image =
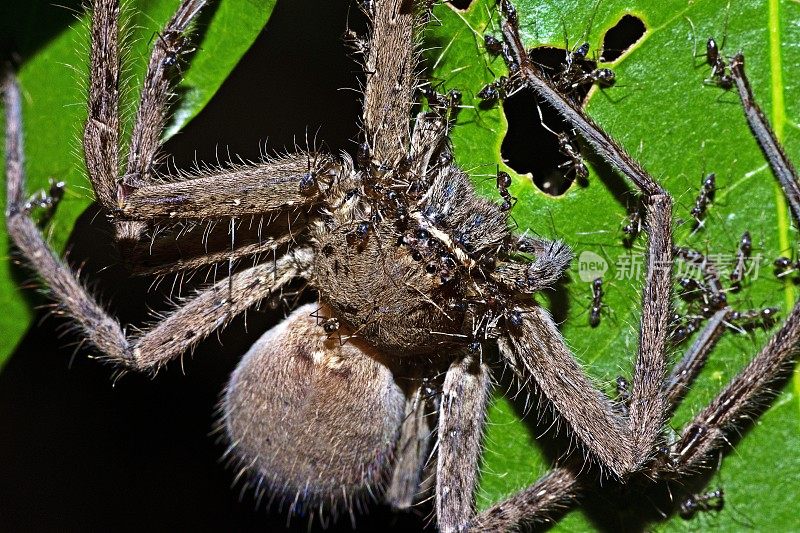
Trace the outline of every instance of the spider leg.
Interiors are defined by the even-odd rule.
[[[473,531],[507,531],[514,530],[522,524],[537,522],[542,523],[550,522],[552,515],[570,507],[574,505],[586,484],[576,473],[576,469],[567,467],[555,467],[535,483],[480,513],[469,523],[468,530]]]
[[[119,53],[119,2],[115,0],[95,0],[93,7],[91,30],[91,62],[88,97],[88,118],[84,128],[83,139],[84,155],[89,177],[92,183],[97,200],[108,209],[115,208],[117,201],[117,183],[120,160],[119,148],[120,142],[119,93],[120,64]]]
[[[410,170],[417,175],[422,176],[432,167],[431,161],[436,154],[448,149],[448,124],[446,119],[433,113],[419,113],[414,122],[414,127],[410,143],[409,155],[412,165]]]
[[[752,91],[744,70],[745,60],[744,55],[740,52],[734,56],[730,66],[731,75],[736,85],[747,121],[752,131],[768,160],[786,195],[796,221],[800,221],[800,183],[798,183],[797,174],[793,166],[768,123],[764,114],[754,99]]]
[[[588,479],[578,474],[581,464],[557,466],[534,484],[499,502],[477,515],[469,525],[469,530],[480,531],[500,531],[511,530],[523,524],[547,522],[552,514],[562,511],[575,505],[582,494],[594,484]],[[726,308],[719,311],[711,318],[680,362],[674,367],[665,386],[665,393],[670,404],[670,409],[674,410],[682,399],[684,393],[699,372],[725,328],[724,320],[731,309]]]
[[[486,410],[491,388],[489,367],[475,357],[467,356],[453,361],[445,376],[439,414],[436,482],[436,508],[439,531],[448,533],[463,531],[473,512],[474,497],[481,447],[481,440]]]
[[[91,30],[91,60],[88,103],[89,115],[84,131],[84,150],[87,169],[98,200],[108,209],[113,209],[126,195],[130,188],[151,182],[152,169],[160,144],[160,137],[165,119],[171,81],[170,63],[180,51],[186,39],[184,35],[189,25],[205,4],[205,0],[184,0],[155,42],[146,74],[132,133],[125,175],[120,181],[117,174],[120,166],[120,152],[119,84],[120,70],[119,45],[119,0],[95,0],[93,7]],[[136,240],[144,228],[144,224],[130,221],[121,221],[117,223],[117,238],[124,240]]]
[[[175,77],[172,67],[187,45],[186,31],[206,3],[206,0],[184,0],[181,4],[162,32],[153,39],[153,47],[144,80],[130,141],[126,171],[122,181],[124,186],[137,188],[152,182],[152,172],[160,149],[162,132],[165,124],[172,83]]]
[[[568,268],[573,255],[569,247],[560,241],[551,241],[526,237],[519,237],[516,247],[518,251],[531,253],[535,254],[535,260],[530,264],[511,262],[499,264],[493,274],[493,278],[512,291],[530,294],[546,289],[551,288],[561,279]]]
[[[130,191],[113,212],[119,212],[125,219],[138,220],[198,218],[225,218],[254,215],[272,211],[302,207],[317,201],[320,195],[327,191],[342,169],[331,157],[300,152],[250,165],[234,165],[220,169],[179,174],[179,180],[146,185]]]
[[[257,265],[223,280],[200,292],[154,327],[138,335],[129,338],[120,326],[83,287],[74,272],[58,258],[48,246],[24,205],[24,180],[20,98],[19,89],[12,74],[6,73],[3,85],[6,114],[6,165],[7,195],[6,218],[9,236],[48,288],[50,297],[57,303],[57,313],[73,319],[82,331],[84,337],[112,362],[137,370],[154,370],[188,350],[232,318],[271,294],[295,277],[307,275],[310,268],[312,252],[303,248],[295,249],[276,261]]]
[[[536,386],[551,403],[560,416],[565,420],[587,449],[615,474],[622,475],[632,468],[634,461],[630,448],[626,421],[617,414],[611,401],[595,387],[573,356],[547,311],[533,304],[518,307],[522,322],[515,334],[499,337],[498,344],[501,355],[505,357],[523,382],[523,386]],[[526,383],[532,378],[533,383]]]
[[[391,480],[385,496],[386,501],[395,509],[408,509],[420,498],[421,480],[430,450],[429,449],[432,438],[432,419],[430,415],[426,389],[422,380],[418,380],[406,403],[406,411],[404,420],[400,430],[400,435],[395,448],[395,464]]]
[[[800,305],[795,305],[781,329],[773,335],[761,351],[728,385],[683,431],[679,440],[672,447],[671,457],[666,461],[656,461],[647,475],[654,478],[663,477],[678,478],[695,474],[706,464],[710,456],[729,443],[725,435],[739,424],[744,423],[776,392],[769,387],[790,370],[800,342]],[[527,522],[536,521],[556,507],[553,500],[569,506],[588,485],[586,480],[575,476],[572,470],[558,467],[536,484],[497,504],[478,516],[470,525],[476,530],[506,530]],[[732,76],[737,85],[748,122],[788,198],[796,219],[800,220],[797,197],[797,175],[760,109],[755,102],[744,72],[744,57],[738,53],[731,66]],[[675,366],[664,384],[664,392],[671,411],[679,404],[691,383],[695,379],[725,327],[725,320],[732,310],[726,306],[714,314],[680,362]],[[547,479],[555,475],[563,482],[552,487],[547,487]],[[551,504],[549,508],[536,507]]]
[[[530,60],[519,36],[515,11],[506,0],[500,0],[501,9],[505,11],[502,26],[504,36],[520,74],[530,88],[557,111],[600,156],[614,166],[640,190],[644,198],[646,225],[649,229],[647,271],[644,289],[638,353],[635,366],[631,401],[627,420],[622,420],[609,409],[608,398],[596,391],[586,398],[591,404],[578,404],[565,397],[558,402],[548,396],[591,451],[616,475],[622,477],[638,469],[652,457],[657,447],[667,415],[668,405],[662,389],[667,367],[666,343],[667,339],[673,255],[671,233],[672,198],[657,182],[606,133],[589,119],[583,111],[562,95],[545,79]],[[601,418],[590,417],[598,422],[616,419],[614,424],[607,427],[588,422],[593,431],[578,430],[574,422],[581,421],[591,412]],[[558,333],[555,327],[548,327],[549,320],[542,318],[532,327],[544,334]],[[612,435],[623,438],[609,448],[599,449],[596,445]],[[551,369],[541,368],[539,379],[553,378],[560,382],[563,376],[556,376]],[[559,359],[567,368],[582,373],[581,369],[565,357]],[[539,387],[551,389],[551,394],[559,394],[555,389],[538,382]],[[570,353],[565,347],[556,349],[559,355]],[[564,344],[557,334],[558,344]],[[586,377],[580,380],[588,385]],[[574,385],[565,383],[568,389]]]
[[[719,310],[711,317],[694,342],[684,355],[680,362],[674,366],[664,386],[666,396],[672,411],[676,408],[703,367],[712,349],[726,328],[725,320],[732,310],[728,307]]]
[[[369,3],[368,14],[371,18],[372,29],[365,65],[367,79],[364,91],[363,120],[364,131],[371,158],[381,164],[394,165],[399,157],[406,154],[410,138],[409,123],[410,110],[413,104],[418,60],[415,44],[418,38],[416,10],[425,8],[415,6],[415,2],[404,0],[379,0]]]
[[[711,454],[720,447],[728,443],[726,432],[738,424],[750,420],[751,414],[759,408],[759,402],[772,396],[776,393],[769,387],[790,368],[800,340],[800,307],[796,304],[783,326],[771,338],[759,353],[727,386],[706,408],[702,410],[684,430],[679,441],[673,446],[673,462],[671,466],[678,475],[689,475],[697,472]]]
[[[306,227],[304,223],[297,221],[292,224],[291,231],[269,232],[268,235],[281,235],[277,237],[255,234],[251,231],[236,229],[235,246],[231,246],[231,235],[227,232],[217,231],[210,237],[204,233],[201,238],[195,230],[182,235],[176,235],[172,232],[158,236],[151,242],[140,242],[126,259],[134,275],[160,275],[190,270],[227,261],[235,262],[248,257],[253,258],[258,262],[259,257],[281,255],[294,242],[296,238]]]
[[[800,304],[796,303],[784,323],[758,354],[726,387],[710,404],[697,415],[683,431],[680,440],[673,446],[673,464],[667,466],[680,475],[690,475],[698,470],[715,450],[728,443],[726,435],[729,430],[748,420],[764,401],[776,393],[770,387],[789,370],[797,352],[797,347],[800,340]],[[800,187],[797,174],[759,106],[755,101],[744,68],[744,56],[741,52],[735,55],[731,63],[731,74],[736,85],[747,121],[780,184],[790,204],[796,223],[800,223]]]
[[[185,0],[155,39],[133,126],[124,174],[120,179],[117,174],[120,163],[119,77],[120,67],[118,37],[119,0],[95,0],[92,18],[92,50],[89,98],[89,115],[84,132],[84,150],[88,172],[97,198],[117,218],[117,240],[137,241],[151,219],[164,219],[245,216],[311,203],[330,185],[332,158],[302,153],[262,161],[252,165],[230,165],[225,168],[204,169],[164,178],[155,174],[172,84],[175,78],[174,64],[187,45],[186,31],[207,1],[203,0]]]

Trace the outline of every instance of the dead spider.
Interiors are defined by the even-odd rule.
[[[667,343],[672,267],[671,198],[639,165],[537,74],[520,42],[514,8],[503,0],[503,34],[525,84],[564,115],[585,141],[629,178],[642,193],[651,265],[644,290],[640,348],[624,414],[582,372],[547,312],[533,302],[531,295],[556,283],[572,256],[564,244],[511,234],[502,207],[476,196],[465,174],[452,161],[448,145],[449,117],[435,110],[418,114],[409,132],[409,116],[417,95],[416,33],[427,17],[426,9],[401,0],[373,1],[365,7],[374,24],[365,46],[364,129],[357,160],[313,151],[257,163],[156,180],[154,171],[171,79],[166,73],[175,53],[162,38],[156,42],[124,172],[119,176],[117,2],[98,0],[94,7],[90,112],[84,135],[86,162],[97,199],[115,220],[120,240],[136,241],[144,231],[178,221],[258,217],[291,212],[291,230],[256,243],[234,243],[234,250],[193,256],[192,261],[149,266],[145,270],[163,272],[275,251],[275,257],[236,271],[183,304],[153,328],[129,339],[47,246],[24,203],[19,91],[11,74],[5,78],[8,227],[11,238],[48,287],[61,312],[75,320],[83,335],[108,361],[125,369],[153,372],[250,307],[277,294],[292,280],[303,279],[319,293],[320,304],[300,307],[251,347],[232,377],[225,396],[223,423],[246,483],[285,501],[291,512],[348,510],[369,494],[379,491],[396,508],[407,508],[418,498],[431,442],[431,411],[438,411],[435,481],[437,523],[442,531],[503,529],[547,518],[553,510],[572,503],[592,480],[580,475],[581,466],[566,461],[537,483],[475,517],[472,508],[483,421],[490,385],[491,345],[496,344],[503,362],[547,399],[606,477],[625,483],[634,478],[679,479],[696,471],[725,442],[725,435],[781,373],[800,335],[800,309],[793,309],[782,328],[746,369],[670,443],[662,431],[667,416],[699,371],[730,308],[719,309],[683,360],[667,375]],[[179,38],[204,4],[203,0],[185,0],[162,35]],[[732,61],[732,77],[742,91],[751,125],[765,123],[747,93],[741,56]],[[781,151],[764,133],[760,137],[783,184],[796,181]]]

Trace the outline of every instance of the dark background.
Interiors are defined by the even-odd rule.
[[[218,339],[210,339],[181,365],[176,362],[153,378],[128,374],[115,383],[112,369],[89,359],[60,319],[40,317],[0,375],[0,527],[4,530],[208,530],[285,530],[287,517],[277,509],[257,508],[253,496],[230,488],[235,473],[219,461],[225,447],[212,432],[217,401],[232,368],[251,343],[281,317],[281,313],[249,312],[246,325],[238,319]],[[174,155],[178,166],[187,166],[194,159],[214,161],[218,147],[254,160],[259,154],[259,143],[268,140],[268,151],[278,151],[317,136],[334,153],[340,150],[354,152],[360,96],[349,88],[357,87],[358,65],[346,55],[341,36],[347,25],[364,26],[357,8],[345,1],[280,0],[262,35],[208,106],[183,132],[167,143],[166,152]],[[77,224],[70,243],[70,262],[86,265],[84,278],[96,282],[95,290],[123,322],[142,323],[147,304],[159,306],[159,294],[149,290],[151,280],[131,279],[115,264],[110,228],[93,208]],[[429,507],[424,506],[401,518],[379,507],[358,518],[359,529],[416,530],[428,522]],[[292,520],[289,530],[305,531],[309,525],[303,517]],[[347,519],[331,530],[351,530]]]

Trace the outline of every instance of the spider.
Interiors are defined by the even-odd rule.
[[[319,303],[299,307],[249,349],[231,378],[223,400],[223,426],[230,440],[229,450],[248,485],[286,503],[290,512],[347,513],[376,491],[396,508],[408,508],[417,499],[426,469],[435,470],[436,521],[442,531],[499,530],[542,519],[575,499],[592,481],[567,459],[539,482],[476,516],[472,509],[485,411],[491,386],[490,365],[495,344],[501,361],[552,406],[604,477],[625,483],[632,478],[679,478],[695,473],[725,441],[725,434],[769,388],[792,355],[800,330],[800,310],[794,308],[767,346],[672,443],[662,433],[666,417],[701,367],[730,309],[719,309],[681,362],[668,375],[666,350],[672,273],[671,198],[636,162],[541,77],[522,46],[513,5],[502,0],[503,34],[519,79],[560,112],[594,150],[615,166],[642,192],[650,267],[644,289],[640,344],[625,413],[592,384],[571,354],[548,312],[533,302],[532,295],[557,283],[570,262],[572,252],[562,243],[512,233],[503,207],[476,195],[465,173],[454,163],[448,140],[450,109],[419,112],[408,126],[419,86],[417,36],[428,17],[427,6],[400,0],[375,0],[364,5],[373,25],[363,44],[365,72],[363,132],[356,158],[310,150],[255,163],[166,176],[157,171],[159,140],[178,50],[185,45],[185,32],[206,2],[185,0],[156,40],[126,158],[119,154],[117,26],[120,6],[114,0],[97,0],[93,10],[89,119],[84,130],[85,158],[96,197],[116,223],[118,240],[131,247],[147,234],[155,251],[163,244],[154,228],[181,231],[199,220],[263,219],[266,238],[232,244],[232,249],[199,250],[175,263],[140,257],[143,270],[160,273],[248,257],[257,258],[252,266],[231,267],[229,276],[200,291],[151,328],[129,337],[47,246],[25,204],[19,91],[11,73],[3,82],[6,112],[7,220],[10,237],[46,285],[60,313],[70,317],[106,361],[128,371],[155,372],[250,306],[283,294],[293,280],[302,279],[318,292]],[[799,211],[793,171],[764,131],[759,135],[797,215]],[[747,97],[742,58],[737,56],[730,66],[734,82]],[[745,108],[754,130],[765,123],[753,103],[745,98]],[[425,466],[433,444],[430,432],[436,432],[435,463]],[[433,429],[430,412],[439,412]]]

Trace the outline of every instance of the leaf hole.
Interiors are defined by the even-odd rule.
[[[449,3],[455,8],[459,10],[468,10],[472,2],[472,0],[450,0]]]
[[[601,60],[605,62],[612,62],[616,60],[643,37],[646,31],[646,27],[643,21],[634,15],[626,14],[621,18],[619,22],[605,33],[603,40]]]
[[[519,174],[531,173],[533,182],[541,191],[553,196],[563,195],[574,180],[574,173],[564,168],[566,157],[560,151],[558,139],[554,133],[561,133],[569,130],[565,121],[551,108],[545,104],[540,104],[542,120],[537,109],[537,101],[531,90],[523,89],[503,101],[503,110],[508,121],[508,129],[501,146],[501,155],[506,164]],[[539,47],[529,51],[529,57],[552,77],[562,69],[568,51],[562,48],[550,47]],[[592,85],[577,86],[571,96],[577,102],[583,102]],[[596,62],[586,59],[581,61],[581,68],[588,72],[596,68]]]

